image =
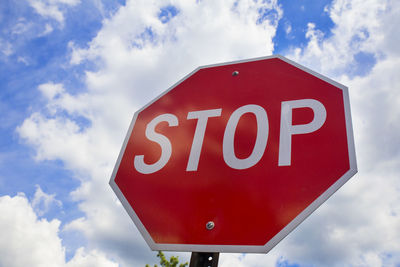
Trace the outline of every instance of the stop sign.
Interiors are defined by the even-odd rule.
[[[184,78],[157,98],[135,113],[110,181],[111,186],[152,250],[222,252],[267,252],[274,246],[357,172],[348,93],[346,87],[289,60],[280,55],[263,58],[200,67]]]

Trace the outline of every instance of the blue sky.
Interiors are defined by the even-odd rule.
[[[68,60],[68,42],[73,41],[83,46],[93,38],[101,27],[102,14],[92,3],[84,5],[82,2],[79,9],[73,9],[64,14],[69,25],[61,26],[59,22],[41,16],[26,2],[21,1],[17,2],[7,1],[1,7],[1,25],[2,31],[1,38],[2,42],[9,43],[12,51],[10,55],[4,57],[0,67],[1,105],[2,113],[8,115],[2,117],[1,137],[2,159],[1,177],[7,177],[7,181],[2,183],[1,194],[9,194],[14,195],[18,192],[23,192],[30,198],[34,196],[36,183],[48,192],[55,192],[66,208],[71,206],[68,195],[71,190],[79,185],[69,170],[65,169],[62,161],[34,161],[35,151],[32,147],[24,145],[17,135],[15,130],[33,110],[39,110],[44,101],[37,89],[38,85],[49,81],[66,83],[72,90],[80,91],[84,88],[81,79],[82,68],[68,68],[65,64]],[[50,34],[42,34],[45,30],[47,24],[55,28]],[[111,7],[109,12],[113,12],[117,6]],[[81,20],[81,16],[86,17],[85,21]],[[23,33],[16,33],[17,29]]]
[[[274,54],[281,54],[344,84],[349,87],[359,172],[352,180],[267,255],[227,254],[221,256],[220,266],[398,266],[400,262],[399,232],[395,230],[400,226],[400,182],[398,124],[400,97],[399,83],[400,51],[398,47],[400,5],[395,1],[386,0],[286,1],[165,1],[39,0],[14,1],[6,0],[0,4],[0,110],[0,202],[0,227],[4,238],[0,243],[0,266],[55,266],[139,266],[156,261],[155,253],[151,252],[107,185],[133,113],[198,66]],[[28,252],[30,256],[13,261],[11,257]],[[181,259],[188,259],[189,253],[179,253]]]
[[[331,1],[312,1],[281,1],[280,3],[284,11],[278,25],[276,35],[274,39],[275,48],[274,52],[284,54],[291,46],[302,47],[307,46],[306,32],[308,23],[315,23],[318,29],[325,34],[326,37],[329,37],[334,24],[329,15],[326,9],[330,6]]]

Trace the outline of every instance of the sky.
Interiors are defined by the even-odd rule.
[[[282,55],[347,86],[349,90],[358,168],[358,173],[316,211],[267,254],[221,254],[219,266],[255,267],[260,266],[294,267],[327,266],[400,266],[400,87],[400,2],[395,0],[285,0],[167,1],[137,0],[133,1],[79,0],[2,0],[0,4],[0,127],[0,267],[35,266],[138,266],[157,263],[156,252],[151,251],[108,184],[114,166],[134,112],[199,66],[276,54]],[[166,253],[179,256],[182,261],[187,261],[191,253]]]

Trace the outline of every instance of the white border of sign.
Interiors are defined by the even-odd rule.
[[[149,246],[152,250],[175,251],[200,252],[220,252],[224,253],[228,252],[235,253],[265,253],[269,251],[293,230],[324,202],[353,176],[357,173],[357,166],[351,116],[349,96],[347,87],[305,67],[286,58],[280,55],[272,55],[274,56],[263,57],[217,64],[203,66],[199,67],[179,81],[135,113],[130,125],[117,161],[110,180],[110,185]],[[322,80],[335,86],[343,91],[343,97],[345,112],[350,169],[326,191],[321,195],[302,212],[267,243],[263,246],[247,246],[225,245],[198,245],[194,244],[190,245],[174,244],[159,244],[155,243],[135,212],[122,193],[114,180],[134,125],[137,117],[139,113],[199,70],[201,69],[219,66],[270,59],[278,58]]]

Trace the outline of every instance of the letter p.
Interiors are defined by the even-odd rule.
[[[281,121],[280,130],[279,153],[279,157],[278,166],[291,166],[291,145],[292,135],[299,134],[305,134],[313,132],[319,129],[324,123],[326,119],[327,114],[324,105],[320,102],[316,100],[312,99],[300,99],[302,100],[283,101],[281,105]],[[313,120],[309,123],[305,124],[293,125],[292,122],[292,111],[296,108],[312,108],[314,115]]]

